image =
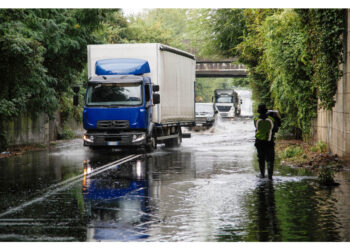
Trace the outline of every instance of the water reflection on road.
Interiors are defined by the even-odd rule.
[[[106,174],[99,175],[94,178],[83,177],[83,196],[85,208],[85,213],[88,219],[87,230],[87,240],[134,241],[148,237],[146,231],[151,212],[149,204],[149,182],[147,179],[147,168],[145,159],[140,159],[134,162],[116,167]],[[84,167],[84,172],[89,173],[93,172],[94,168],[87,162]]]

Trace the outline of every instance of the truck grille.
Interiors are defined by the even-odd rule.
[[[196,117],[195,121],[197,122],[195,123],[205,123],[206,122],[206,118],[204,117]]]
[[[230,111],[231,107],[232,106],[217,106],[218,111],[222,112],[226,112]]]
[[[120,136],[113,136],[111,137],[107,137],[106,136],[105,141],[120,141],[124,138]]]
[[[98,121],[97,124],[97,128],[100,129],[124,129],[129,128],[129,121],[125,120],[108,120],[106,121]]]

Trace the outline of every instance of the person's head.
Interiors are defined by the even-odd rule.
[[[268,110],[267,109],[265,104],[263,103],[262,103],[258,105],[258,110],[256,111],[260,114],[266,114]]]

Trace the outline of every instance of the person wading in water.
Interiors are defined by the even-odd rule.
[[[254,123],[256,130],[256,135],[255,146],[257,150],[259,165],[261,176],[263,179],[265,176],[265,162],[267,162],[268,176],[269,179],[272,179],[274,164],[275,153],[274,148],[274,134],[277,132],[280,125],[280,119],[272,113],[268,111],[265,104],[259,104],[257,112],[259,113],[259,116],[254,118]]]

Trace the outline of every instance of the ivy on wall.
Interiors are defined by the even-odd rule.
[[[295,10],[300,16],[308,36],[307,46],[312,58],[310,62],[313,68],[312,82],[318,91],[318,97],[320,100],[320,107],[325,109],[330,110],[334,107],[335,103],[334,97],[337,90],[337,82],[342,75],[342,71],[340,70],[340,66],[343,61],[344,48],[343,47],[343,36],[345,29],[345,10],[339,9],[314,9],[306,10]]]
[[[239,60],[249,67],[253,98],[256,103],[264,102],[271,108],[279,109],[283,116],[283,126],[281,131],[298,137],[309,138],[311,127],[311,122],[317,115],[317,101],[320,100],[320,108],[331,110],[335,104],[335,95],[337,91],[337,83],[343,74],[340,68],[343,61],[343,34],[345,30],[345,10],[339,9],[275,9],[271,10],[265,9],[246,9],[244,15],[247,31],[243,37],[243,42],[238,45]]]

